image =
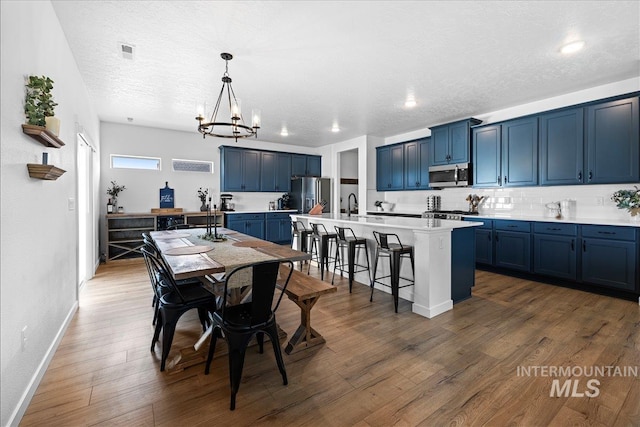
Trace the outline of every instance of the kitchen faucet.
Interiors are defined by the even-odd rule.
[[[351,215],[351,206],[350,204],[351,198],[352,195],[354,199],[354,207],[358,206],[356,205],[358,204],[356,195],[354,193],[350,193],[348,196],[348,201],[347,214],[349,218]]]

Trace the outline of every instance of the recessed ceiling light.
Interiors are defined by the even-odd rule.
[[[338,124],[336,123],[334,123],[331,129],[331,131],[335,133],[340,132],[340,129]]]
[[[285,137],[289,135],[288,132],[287,128],[286,127],[282,127],[280,134],[280,135]]]
[[[412,108],[416,106],[417,104],[414,95],[409,95],[406,100],[404,105],[405,105],[406,108]]]
[[[575,41],[564,45],[561,49],[561,53],[566,54],[571,54],[577,52],[583,48],[585,44],[585,42],[581,40],[577,41]]]

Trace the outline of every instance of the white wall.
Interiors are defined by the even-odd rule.
[[[0,247],[1,385],[1,425],[17,424],[43,373],[62,333],[77,306],[77,211],[68,209],[68,200],[76,198],[76,122],[82,124],[85,133],[99,146],[99,123],[51,3],[47,1],[1,1],[0,5],[1,25],[1,149]],[[54,80],[53,96],[57,103],[56,114],[61,120],[60,138],[67,144],[60,149],[46,148],[22,133],[21,125],[25,122],[23,111],[25,75],[47,75]],[[42,152],[49,152],[49,163],[68,171],[55,182],[29,178],[26,163],[41,163]],[[21,351],[21,329],[27,325],[27,345]]]
[[[201,204],[197,194],[198,187],[211,188],[213,196],[212,202],[219,203],[220,189],[220,157],[219,146],[224,145],[309,154],[322,154],[322,150],[265,142],[254,139],[240,139],[237,143],[233,140],[208,137],[204,140],[194,127],[194,132],[177,131],[132,125],[103,122],[101,126],[101,181],[99,190],[101,207],[101,220],[106,213],[106,204],[109,196],[105,193],[112,180],[127,187],[118,197],[118,205],[123,206],[126,213],[145,213],[159,206],[159,189],[165,186],[166,180],[175,192],[175,207],[182,208],[186,211],[199,211]],[[162,171],[152,171],[125,169],[111,169],[110,164],[110,154],[161,157]],[[261,192],[231,192],[236,211],[260,209],[267,210],[270,201],[276,201],[284,192],[265,193]],[[172,167],[172,159],[180,159],[210,161],[214,162],[214,174],[192,172],[173,172]],[[328,158],[323,155],[322,162],[323,175],[330,168]],[[104,224],[101,224],[101,241],[104,242]],[[102,242],[100,250],[105,251],[105,246]]]
[[[379,193],[385,200],[396,204],[394,211],[417,213],[423,212],[426,207],[426,197],[432,194],[442,196],[442,209],[456,209],[467,210],[469,204],[464,199],[471,193],[488,198],[480,206],[480,213],[527,214],[537,216],[545,216],[545,203],[567,199],[577,200],[577,216],[584,218],[605,219],[628,219],[628,212],[617,208],[610,198],[613,192],[622,188],[632,188],[630,184],[613,184],[609,185],[530,187],[495,189],[480,189],[468,188],[421,191],[404,191]],[[486,113],[473,114],[473,117],[483,120],[483,124],[501,121],[558,108],[632,92],[640,90],[640,77],[592,88],[502,110]],[[406,141],[430,135],[429,128],[419,130],[386,138],[384,144]],[[369,185],[375,188],[375,174]],[[372,211],[373,198],[366,207]],[[375,171],[375,158],[372,165]]]

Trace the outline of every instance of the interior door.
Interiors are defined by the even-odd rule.
[[[93,202],[93,168],[95,152],[87,140],[82,134],[78,134],[77,139],[77,168],[78,172],[77,187],[78,236],[78,290],[84,285],[84,283],[93,277],[95,257],[94,244],[96,240],[95,236],[93,220],[94,215]]]

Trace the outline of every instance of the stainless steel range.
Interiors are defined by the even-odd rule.
[[[474,212],[458,210],[438,210],[434,211],[427,211],[422,213],[422,218],[435,219],[458,220],[463,220],[463,215],[478,215],[478,212]]]

